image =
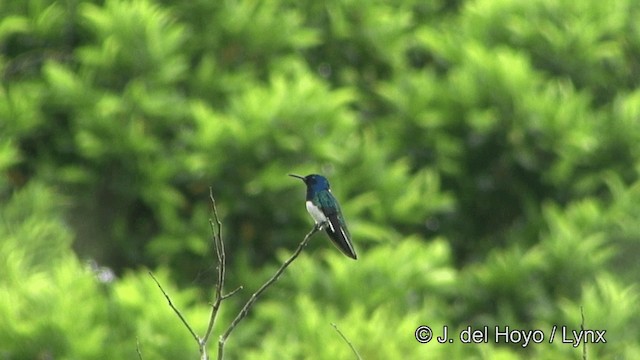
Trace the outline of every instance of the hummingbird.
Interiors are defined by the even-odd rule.
[[[338,249],[347,256],[355,260],[357,256],[350,238],[350,234],[348,230],[338,202],[332,194],[328,180],[323,176],[315,174],[307,175],[305,177],[293,174],[288,175],[300,179],[305,183],[307,188],[306,199],[306,209],[314,220],[317,225],[320,225],[321,229],[324,228],[329,237]]]

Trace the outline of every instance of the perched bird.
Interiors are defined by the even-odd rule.
[[[288,175],[300,179],[305,183],[307,188],[306,199],[306,206],[307,210],[317,224],[322,226],[332,241],[342,253],[353,259],[358,259],[351,241],[349,232],[347,227],[339,205],[337,201],[331,192],[329,182],[325,177],[315,174],[308,175],[304,177],[298,175],[290,174]]]

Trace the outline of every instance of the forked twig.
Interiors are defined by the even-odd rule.
[[[222,224],[219,218],[213,193],[211,187],[209,195],[212,205],[212,210],[214,219],[209,219],[212,233],[212,238],[218,262],[217,271],[218,269],[217,283],[215,289],[214,301],[212,305],[212,310],[204,337],[200,338],[189,324],[180,311],[175,307],[170,298],[152,272],[149,273],[166,298],[170,306],[191,334],[198,344],[200,354],[202,360],[208,360],[209,358],[206,347],[214,326],[217,315],[222,301],[232,296],[242,288],[241,286],[228,294],[222,295],[226,270],[226,258],[224,246],[221,235],[221,230]]]

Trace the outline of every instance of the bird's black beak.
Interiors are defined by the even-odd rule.
[[[305,177],[293,174],[288,174],[289,176],[294,177],[300,179],[304,182],[306,183],[306,181]]]

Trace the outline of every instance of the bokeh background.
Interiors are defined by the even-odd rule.
[[[227,292],[242,285],[245,289],[223,303],[211,346],[253,291],[267,279],[310,230],[312,222],[304,207],[304,185],[285,174],[321,173],[329,178],[347,219],[360,258],[355,262],[343,256],[320,233],[227,340],[228,359],[352,359],[353,353],[330,324],[335,323],[365,359],[470,358],[493,359],[582,359],[584,348],[548,339],[552,326],[606,330],[606,344],[587,344],[588,359],[640,359],[640,264],[640,2],[633,0],[549,0],[387,1],[119,0],[2,0],[0,8],[0,359],[134,359],[139,349],[145,359],[198,359],[197,346],[146,272],[152,269],[199,335],[205,331],[217,266],[211,246],[209,187],[213,190],[221,217],[228,261]],[[453,337],[468,326],[544,331],[544,344],[451,344],[418,344],[413,335],[419,325],[448,326]]]

